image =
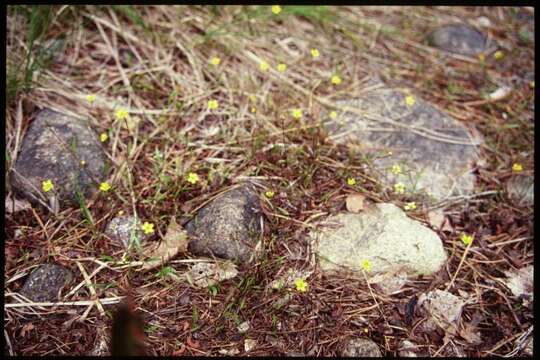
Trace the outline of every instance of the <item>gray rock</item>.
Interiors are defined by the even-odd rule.
[[[39,200],[49,204],[50,197],[55,196],[59,203],[67,202],[77,204],[76,192],[78,188],[82,196],[87,196],[97,189],[105,174],[105,155],[96,133],[83,121],[76,118],[47,109],[40,112],[30,126],[23,140],[21,150],[17,158],[12,178],[13,185],[16,190],[35,203]],[[42,191],[42,182],[49,179],[53,182],[54,189],[46,193]],[[84,160],[85,164],[81,166],[81,160]]]
[[[508,196],[512,201],[515,205],[522,206],[530,206],[534,204],[534,176],[524,175],[515,175],[507,182],[506,187],[506,191]]]
[[[457,328],[458,322],[461,316],[463,308],[466,303],[462,298],[443,290],[435,289],[435,290],[421,295],[418,300],[417,304],[418,312],[423,316],[427,316],[427,320],[422,324],[422,328],[427,331],[431,331],[438,327],[450,331]]]
[[[382,357],[382,355],[378,346],[378,345],[371,340],[366,338],[356,338],[354,339],[350,339],[345,343],[344,347],[341,352],[341,356],[346,357]]]
[[[330,138],[338,143],[359,144],[360,150],[375,157],[372,161],[374,169],[378,171],[380,180],[389,187],[400,181],[406,186],[405,192],[423,193],[433,201],[440,201],[453,194],[467,194],[474,190],[475,178],[471,171],[473,165],[478,159],[477,145],[481,142],[479,138],[474,138],[462,124],[446,115],[425,101],[414,95],[414,105],[408,106],[405,102],[407,93],[385,87],[383,83],[376,81],[359,99],[337,101],[338,106],[342,107],[344,112],[335,119],[328,119],[324,123],[329,132]],[[402,172],[398,174],[391,173],[392,165],[400,165]]]
[[[456,24],[454,25],[448,25],[438,29],[429,36],[428,41],[432,46],[437,47],[443,50],[450,52],[468,56],[475,56],[485,51],[486,47],[486,37],[478,31],[466,25],[460,24]]]
[[[320,264],[322,272],[331,272],[344,267],[354,271],[360,271],[363,260],[368,260],[371,265],[370,274],[387,273],[407,274],[414,275],[420,274],[429,275],[439,270],[446,260],[447,256],[440,239],[435,232],[418,222],[407,217],[403,211],[393,204],[382,203],[371,205],[362,212],[357,214],[351,213],[342,213],[330,217],[320,224],[323,228],[310,234],[313,241],[313,248],[320,258]]]
[[[260,244],[262,217],[259,196],[252,184],[246,184],[238,188],[226,192],[202,208],[192,220],[187,223],[185,227],[191,239],[187,250],[196,255],[213,256],[246,262],[258,256],[258,248]]]
[[[72,282],[73,278],[71,271],[59,265],[53,264],[45,264],[40,266],[31,273],[25,282],[20,292],[24,296],[36,302],[51,302],[59,300],[61,292]]]
[[[142,231],[140,221],[136,216],[124,215],[122,216],[118,216],[112,219],[107,226],[104,234],[128,250],[130,243],[132,247],[136,247],[137,243],[142,246],[150,236]]]

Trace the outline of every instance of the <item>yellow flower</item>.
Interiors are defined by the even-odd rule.
[[[220,64],[221,60],[219,57],[212,57],[210,61],[211,64],[215,66],[218,66]]]
[[[503,52],[499,50],[494,53],[494,57],[496,60],[500,60],[504,57],[504,53]]]
[[[49,179],[42,182],[42,188],[44,192],[48,192],[54,188],[54,186],[51,180]]]
[[[319,53],[318,49],[312,48],[311,50],[311,54],[313,58],[316,58],[320,56],[320,51]]]
[[[296,279],[295,282],[296,290],[300,292],[306,292],[308,288],[308,284],[304,279],[300,278],[298,279]]]
[[[300,119],[302,116],[302,111],[299,109],[294,109],[291,111],[291,115],[296,119]]]
[[[485,60],[485,55],[484,53],[480,53],[478,56],[479,61],[483,63]]]
[[[523,171],[523,166],[519,163],[514,163],[512,167],[512,171],[518,173]]]
[[[96,97],[96,95],[94,94],[90,94],[86,96],[87,101],[91,104],[95,101]]]
[[[469,235],[465,233],[462,233],[460,238],[462,242],[466,245],[467,245],[471,244],[473,240],[473,236]]]
[[[415,99],[412,95],[408,95],[405,99],[406,105],[410,107],[414,105],[415,103]]]
[[[110,184],[109,184],[106,182],[102,182],[99,187],[100,191],[107,192],[111,188]]]
[[[283,63],[279,63],[281,64],[278,64],[277,69],[279,72],[285,72],[287,68],[287,65]]]
[[[329,115],[331,119],[336,119],[337,117],[337,112],[335,111],[331,111]]]
[[[190,172],[187,177],[186,180],[188,182],[192,184],[196,184],[199,180],[199,176],[196,173]]]
[[[119,216],[123,215],[124,213],[123,209],[122,211],[121,209],[118,213]]]
[[[265,196],[270,199],[272,199],[275,194],[273,191],[268,190],[268,191],[265,192]]]
[[[339,85],[342,81],[342,79],[337,75],[333,75],[331,79],[331,83],[335,85]]]
[[[141,228],[145,234],[150,234],[154,233],[154,224],[148,222],[144,222],[141,227]]]
[[[366,271],[368,272],[371,271],[371,264],[369,260],[366,259],[361,262],[361,268]]]
[[[350,186],[354,186],[356,184],[356,180],[353,178],[348,178],[347,180],[347,184]]]
[[[269,64],[265,61],[264,60],[260,62],[260,68],[262,71],[266,71],[270,68]]]
[[[405,190],[405,185],[402,183],[397,183],[395,184],[394,185],[394,189],[395,193],[400,194],[404,194]]]
[[[85,160],[81,160],[80,163],[81,166],[85,166],[86,164]]]
[[[401,167],[398,165],[396,164],[392,166],[391,171],[393,174],[397,174],[396,175],[401,173]]]
[[[100,136],[100,141],[103,142],[107,141],[108,137],[109,136],[105,133],[101,133]]]
[[[415,202],[411,202],[407,203],[404,207],[404,210],[408,211],[409,210],[415,210],[416,208],[416,206]]]
[[[214,110],[218,108],[219,105],[217,100],[209,100],[208,103],[208,107],[210,110]]]
[[[276,14],[276,15],[280,13],[282,10],[281,6],[279,5],[273,5],[271,8],[272,13]]]
[[[529,84],[530,88],[535,88],[535,81],[531,81]]]
[[[117,120],[122,120],[127,118],[129,114],[127,110],[123,108],[116,110],[115,116]]]
[[[251,113],[256,113],[257,109],[255,107],[251,107]]]

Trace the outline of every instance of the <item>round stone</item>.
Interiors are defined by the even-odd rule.
[[[346,357],[382,357],[382,355],[378,346],[378,345],[371,340],[366,338],[357,338],[355,339],[350,339],[346,342],[344,347],[341,353],[341,356]]]
[[[150,237],[141,230],[141,222],[136,216],[124,215],[122,216],[117,216],[110,221],[105,231],[105,235],[107,236],[120,245],[127,249],[131,246],[136,246],[136,244],[142,245]]]
[[[468,56],[475,56],[485,51],[486,45],[486,38],[483,34],[472,28],[465,25],[460,24],[456,25],[448,25],[434,31],[429,37],[429,43],[433,46],[449,52],[455,53]]]
[[[24,296],[36,302],[49,302],[58,301],[60,298],[61,292],[72,282],[73,278],[71,271],[59,265],[53,264],[45,264],[40,266],[29,275],[20,292]]]

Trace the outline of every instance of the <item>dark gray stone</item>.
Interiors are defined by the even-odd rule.
[[[137,241],[141,246],[150,237],[144,233],[141,228],[141,221],[137,217],[128,215],[118,216],[112,219],[107,226],[104,234],[125,248],[128,249],[130,245],[135,248]]]
[[[29,127],[23,140],[21,150],[18,155],[12,176],[12,182],[15,189],[32,202],[37,203],[39,198],[43,203],[49,203],[49,198],[55,196],[61,205],[65,202],[77,204],[76,192],[77,188],[83,196],[88,196],[97,189],[104,176],[106,158],[97,134],[91,129],[85,121],[47,109],[40,112]],[[42,182],[49,179],[53,182],[54,189],[46,193],[42,189]],[[85,164],[80,164],[83,159]]]
[[[24,296],[36,302],[52,302],[60,300],[60,295],[73,280],[73,276],[71,271],[59,265],[53,264],[45,264],[40,266],[29,275],[20,292]]]
[[[534,204],[534,177],[527,175],[513,175],[511,179],[506,183],[506,189],[508,196],[512,201],[515,205],[522,206],[530,206]]]
[[[439,201],[453,194],[466,194],[473,191],[475,180],[472,169],[478,158],[476,145],[480,143],[480,138],[474,138],[464,125],[453,119],[419,97],[413,95],[415,102],[412,106],[408,106],[405,101],[407,94],[403,91],[388,88],[377,80],[363,93],[361,98],[337,101],[337,105],[344,110],[334,119],[323,122],[330,134],[330,139],[339,143],[352,144],[359,144],[359,150],[365,154],[376,156],[372,161],[374,169],[378,171],[380,180],[389,187],[401,181],[406,187],[405,192],[423,193],[432,200]],[[400,165],[402,174],[394,174],[391,170],[393,165]],[[347,106],[356,110],[346,110]]]
[[[188,248],[190,252],[196,255],[212,256],[245,262],[249,261],[257,256],[259,243],[261,235],[261,223],[262,219],[259,195],[252,185],[247,184],[227,192],[215,199],[200,210],[193,220],[187,223],[186,229],[191,238]]]
[[[454,25],[448,25],[436,30],[429,36],[428,40],[431,45],[446,51],[468,56],[475,56],[485,51],[486,47],[486,37],[478,31],[466,25],[458,24]]]
[[[341,356],[346,357],[382,357],[382,355],[378,346],[378,345],[371,340],[366,338],[356,338],[354,339],[350,339],[346,342],[342,351],[341,352]]]

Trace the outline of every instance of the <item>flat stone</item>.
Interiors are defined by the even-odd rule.
[[[147,240],[150,237],[142,231],[140,221],[137,217],[129,215],[125,215],[121,216],[118,216],[112,219],[107,226],[105,233],[109,238],[125,248],[128,249],[130,244],[134,244],[131,247],[135,247],[137,243],[142,246]]]
[[[463,307],[465,305],[465,301],[460,297],[443,290],[436,289],[428,293],[422,294],[418,300],[417,305],[420,315],[427,316],[427,320],[422,325],[422,327],[427,330],[434,330],[437,326],[443,329],[450,331],[457,329],[457,325],[462,313]]]
[[[88,196],[97,189],[99,184],[104,177],[106,157],[97,135],[85,121],[44,108],[30,125],[22,142],[22,146],[14,167],[12,182],[15,189],[32,202],[37,203],[39,199],[47,204],[53,195],[61,206],[63,202],[78,204],[76,193],[78,189],[83,196]],[[42,189],[42,182],[51,179],[55,189],[46,193]],[[85,165],[80,165],[83,159]]]
[[[377,344],[371,340],[366,338],[356,338],[354,339],[349,339],[345,344],[341,352],[341,356],[346,357],[383,357]]]
[[[310,234],[313,244],[313,249],[319,255],[321,271],[330,272],[338,270],[343,267],[355,271],[360,271],[362,262],[367,259],[371,265],[370,274],[401,274],[405,272],[410,275],[429,275],[439,270],[448,258],[440,239],[436,233],[415,220],[409,219],[402,210],[393,204],[386,203],[372,204],[362,212],[357,214],[349,213],[342,213],[332,216],[320,223],[323,228]]]
[[[534,205],[534,176],[524,175],[513,175],[507,183],[506,186],[506,192],[508,196],[512,201],[515,205],[522,206],[530,206]]]
[[[366,89],[361,98],[337,101],[337,105],[344,110],[335,120],[328,119],[324,123],[333,141],[355,146],[367,156],[371,156],[374,169],[378,174],[379,180],[390,187],[399,182],[406,186],[405,191],[427,195],[426,201],[440,201],[453,194],[468,194],[474,190],[475,177],[472,173],[472,168],[479,159],[477,146],[481,141],[478,134],[471,134],[466,127],[417,96],[413,96],[415,100],[411,107],[405,103],[407,92],[388,88],[380,81],[376,80]],[[402,173],[394,174],[391,170],[393,165],[399,165]]]
[[[534,265],[530,265],[525,267],[518,270],[513,270],[505,272],[507,279],[503,280],[505,284],[511,291],[514,297],[523,298],[523,302],[526,304],[533,302],[534,292]]]
[[[238,188],[228,191],[212,201],[201,209],[193,219],[187,223],[185,227],[191,238],[187,249],[194,255],[214,256],[244,262],[248,262],[257,257],[259,253],[258,249],[262,234],[261,224],[263,220],[258,194],[252,184],[246,184]]]
[[[73,278],[71,271],[59,265],[53,264],[44,264],[35,269],[27,278],[20,292],[24,296],[36,302],[52,302],[60,300],[60,294],[71,282]]]
[[[428,41],[431,46],[437,47],[443,50],[450,52],[468,56],[475,56],[485,51],[486,47],[486,38],[483,34],[471,27],[461,24],[443,26],[429,35]]]

